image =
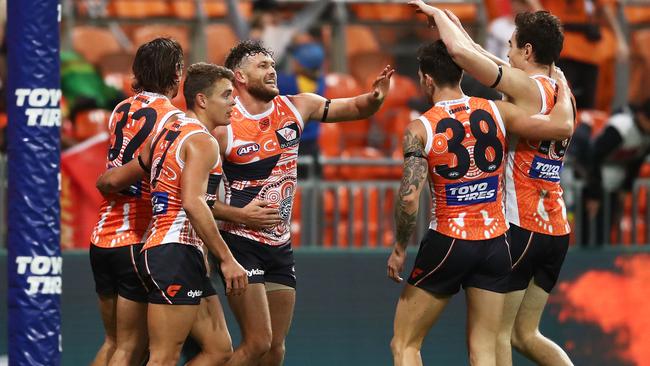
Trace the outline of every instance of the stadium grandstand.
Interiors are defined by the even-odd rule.
[[[105,339],[88,254],[103,197],[95,183],[107,169],[106,157],[111,141],[109,123],[115,106],[135,94],[132,65],[140,46],[161,36],[175,39],[184,51],[184,68],[198,61],[224,65],[230,50],[243,40],[257,39],[273,52],[280,95],[316,93],[328,99],[349,98],[373,90],[376,78],[388,64],[396,70],[381,109],[367,118],[343,123],[306,123],[299,149],[297,183],[290,215],[290,233],[298,282],[294,317],[286,341],[285,366],[392,365],[390,345],[394,311],[401,288],[386,278],[386,261],[397,239],[395,216],[404,164],[403,139],[408,125],[432,107],[422,90],[416,57],[419,47],[435,39],[424,16],[400,0],[60,0],[58,24],[59,34],[56,50],[59,91],[60,127],[52,154],[61,159],[57,190],[50,190],[51,205],[61,205],[56,217],[61,250],[58,271],[61,314],[54,327],[61,340],[45,361],[35,355],[42,349],[12,333],[21,324],[10,326],[15,306],[13,273],[0,283],[0,365],[89,365]],[[650,26],[650,0],[435,0],[428,3],[456,14],[469,36],[489,52],[506,60],[516,12],[547,10],[561,19],[565,42],[557,64],[563,71],[575,95],[577,124],[559,174],[570,229],[569,252],[541,322],[541,331],[564,349],[576,365],[650,365],[650,283]],[[21,96],[11,75],[18,69],[9,40],[21,31],[11,17],[30,18],[20,6],[47,0],[2,0],[0,67],[0,268],[3,274],[15,268],[37,272],[36,257],[12,256],[12,245],[42,240],[38,220],[32,223],[36,237],[12,238],[12,223],[32,221],[17,215],[30,210],[30,193],[18,193],[14,187],[44,184],[37,175],[11,178],[20,167],[12,162],[20,134],[11,131],[12,109]],[[467,365],[465,299],[457,295],[421,346],[424,364]],[[418,246],[429,229],[432,201],[429,190],[424,188],[404,271],[411,270]],[[466,73],[460,84],[468,96],[501,101],[502,95]],[[219,294],[234,348],[242,338],[216,270],[211,277]],[[182,87],[170,102],[181,111],[188,110]],[[196,353],[197,345],[187,343],[181,358],[186,361]],[[533,365],[525,357],[514,352],[514,365]],[[24,210],[11,205],[17,194],[24,198]],[[34,330],[34,342],[43,335],[51,330]],[[25,49],[43,47],[37,39]],[[12,360],[12,347],[23,353]],[[40,267],[56,268],[55,260]],[[21,97],[33,105],[30,93]],[[223,183],[218,195],[226,195]]]

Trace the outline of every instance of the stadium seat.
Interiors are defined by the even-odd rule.
[[[399,4],[353,4],[349,7],[357,19],[363,20],[387,22],[398,21],[408,21],[414,18],[415,14],[414,10],[401,3]]]
[[[647,3],[645,4],[625,4],[623,10],[628,24],[637,24],[646,23],[650,22],[650,7]]]
[[[112,16],[122,18],[131,18],[140,19],[154,17],[160,17],[171,16],[171,10],[167,1],[168,0],[111,0],[108,4],[108,13]]]
[[[122,91],[128,96],[133,95],[132,87],[133,77],[131,69],[134,55],[124,51],[120,51],[120,52],[109,54],[103,57],[98,64],[98,68],[106,84]]]
[[[187,108],[185,99],[183,93],[184,78],[180,83],[178,92],[177,94],[171,101],[173,105],[183,111],[186,111]]]
[[[628,92],[630,102],[641,102],[650,97],[650,92],[647,87],[650,82],[650,48],[646,45],[650,44],[650,30],[637,30],[632,33],[630,67],[630,82]]]
[[[358,53],[349,58],[349,64],[350,74],[356,79],[363,90],[367,90],[372,84],[377,77],[387,65],[394,65],[392,58],[388,55],[378,51],[370,51],[368,52]]]
[[[108,123],[111,113],[110,111],[102,109],[91,109],[93,110],[88,110],[77,113],[74,122],[74,136],[77,141],[82,141],[103,132],[108,132]]]
[[[346,27],[346,46],[347,48],[346,53],[349,58],[354,55],[364,53],[377,52],[381,49],[379,43],[369,27],[361,25],[350,25]]]
[[[218,64],[224,64],[225,59],[231,48],[237,44],[238,38],[233,30],[226,24],[211,24],[206,27],[205,32],[207,43],[207,57],[209,61]]]
[[[109,54],[121,51],[121,47],[109,29],[91,26],[78,26],[73,29],[72,36],[73,47],[75,51],[84,57],[88,61],[93,64],[98,64],[103,57]]]
[[[327,98],[332,99],[350,97],[360,94],[362,89],[356,79],[351,75],[340,73],[331,73],[326,75],[325,80],[325,91],[324,96]]]
[[[295,192],[291,218],[291,244],[293,248],[299,247],[301,243],[301,227],[302,197],[302,190],[300,186],[296,186],[296,192]],[[313,245],[315,243],[309,243]]]
[[[320,127],[320,131],[318,140],[321,156],[333,158],[339,157],[342,149],[341,132],[341,128],[339,124],[327,123],[323,123]],[[322,170],[323,178],[327,180],[334,180],[339,179],[339,167],[336,165],[323,164]]]
[[[379,165],[366,165],[368,166],[353,164],[355,165],[345,165],[341,166],[339,174],[340,174],[341,179],[354,180],[371,180],[384,179],[390,175],[390,167]],[[345,150],[341,153],[341,158],[345,159],[348,158],[364,159],[369,160],[378,160],[386,158],[379,150],[371,147],[353,147]]]
[[[591,136],[592,138],[599,134],[605,126],[609,118],[609,114],[603,111],[597,110],[578,110],[577,118],[579,124],[584,123],[591,126]]]
[[[137,48],[141,45],[158,37],[170,37],[176,40],[181,46],[184,52],[186,58],[191,52],[191,45],[188,27],[180,26],[174,26],[159,24],[153,24],[139,27],[134,30],[132,39],[135,47]]]

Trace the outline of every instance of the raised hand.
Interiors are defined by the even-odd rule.
[[[390,80],[395,71],[390,65],[387,65],[380,74],[375,80],[372,85],[372,89],[373,97],[379,100],[383,100],[388,94],[390,87]]]

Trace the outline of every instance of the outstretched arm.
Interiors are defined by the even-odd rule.
[[[404,160],[402,180],[400,185],[398,202],[395,210],[396,232],[396,243],[389,259],[387,269],[389,278],[397,282],[403,281],[400,276],[406,257],[406,248],[415,228],[419,205],[420,194],[425,184],[428,174],[428,167],[425,149],[425,140],[426,133],[423,126],[419,120],[414,120],[407,127],[403,143]]]
[[[359,95],[355,97],[334,99],[329,102],[326,98],[312,93],[306,93],[290,96],[291,100],[302,115],[303,121],[314,120],[325,122],[336,122],[366,119],[378,111],[389,91],[390,84],[390,80],[395,71],[388,64],[373,83],[371,91],[367,93]]]

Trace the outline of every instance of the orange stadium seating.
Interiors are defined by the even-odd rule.
[[[152,25],[147,25],[139,27],[134,30],[132,38],[134,45],[136,48],[140,45],[158,37],[170,37],[178,41],[183,49],[186,58],[191,52],[191,45],[188,28],[184,26],[175,26],[159,24],[154,24]]]
[[[73,48],[88,61],[94,64],[96,64],[105,56],[109,54],[119,52],[121,48],[118,42],[109,29],[90,26],[78,26],[73,29],[72,36]]]

